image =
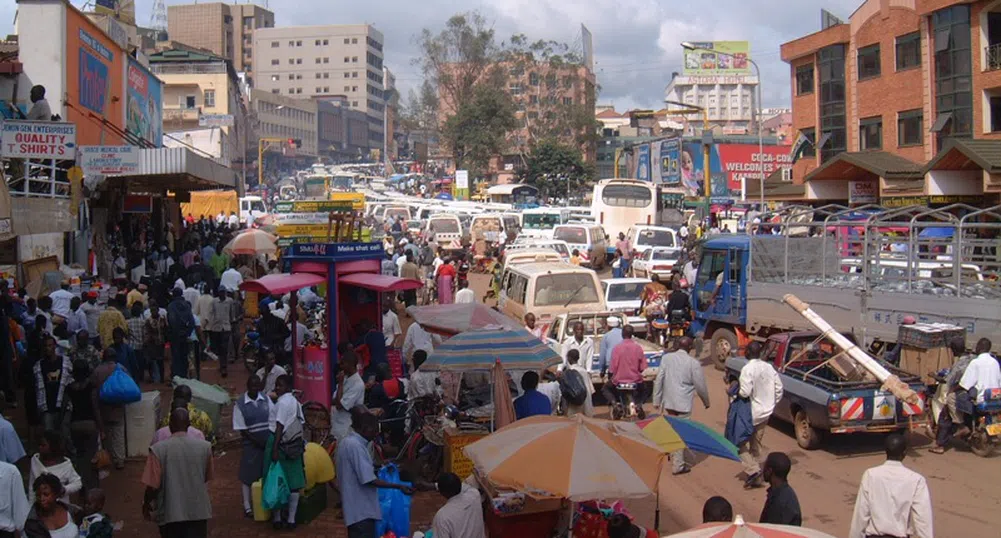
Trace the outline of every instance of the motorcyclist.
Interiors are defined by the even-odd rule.
[[[676,279],[672,281],[672,291],[668,299],[666,310],[668,315],[673,323],[675,312],[679,311],[683,312],[683,319],[687,320],[690,319],[690,300],[688,295],[682,288],[680,281]]]

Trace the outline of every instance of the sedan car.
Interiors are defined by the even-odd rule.
[[[607,307],[610,311],[624,313],[627,317],[627,321],[637,333],[642,334],[647,331],[647,323],[645,317],[639,315],[642,293],[644,288],[650,281],[649,279],[637,278],[613,278],[602,280],[601,283]]]
[[[633,259],[631,270],[633,278],[644,278],[651,279],[654,274],[658,275],[662,280],[668,279],[674,266],[677,262],[680,256],[680,250],[675,248],[655,247],[644,252],[642,256]]]

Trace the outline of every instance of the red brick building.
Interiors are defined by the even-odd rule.
[[[995,139],[1001,147],[1001,0],[867,0],[844,22],[781,45],[782,59],[790,65],[793,133],[802,133],[818,146],[807,150],[792,169],[793,184],[840,178],[879,180],[881,190],[890,188],[882,172],[902,172],[912,183],[897,187],[900,196],[954,194],[957,198],[994,193],[989,202],[997,203],[996,182],[988,170],[977,169],[984,177],[979,191],[967,184],[953,193],[938,193],[926,176],[934,173],[925,164],[940,165],[939,153],[956,145],[948,140]],[[842,153],[883,153],[875,157],[854,156],[849,163],[834,163]],[[986,146],[959,144],[960,152]],[[865,164],[874,158],[881,165],[870,167]],[[805,197],[811,198],[809,185]]]

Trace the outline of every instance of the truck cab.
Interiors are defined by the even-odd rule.
[[[749,254],[749,240],[747,236],[728,235],[703,242],[696,280],[691,290],[694,317],[693,330],[711,342],[711,353],[719,366],[737,349],[747,345],[742,331],[737,331],[734,327],[744,327],[747,319],[746,303],[747,265]]]

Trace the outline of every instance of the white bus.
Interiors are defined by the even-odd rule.
[[[603,179],[594,186],[592,201],[592,215],[608,234],[610,248],[613,248],[620,232],[625,234],[631,226],[638,224],[653,225],[659,224],[657,186],[651,182],[631,179]]]

